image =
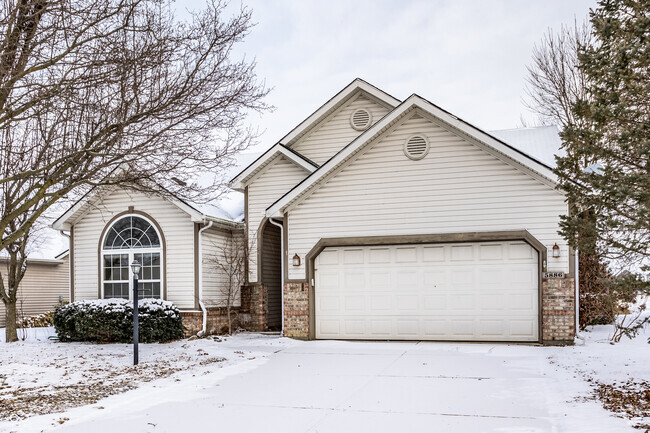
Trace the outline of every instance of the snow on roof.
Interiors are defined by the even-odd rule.
[[[531,127],[489,131],[490,134],[552,168],[556,167],[555,156],[566,156],[566,151],[561,148],[562,142],[557,128],[554,124],[549,126]]]

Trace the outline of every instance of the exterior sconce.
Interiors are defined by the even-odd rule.
[[[300,258],[296,253],[293,257],[292,264],[293,262],[293,266],[300,266],[301,262],[301,260]]]
[[[556,242],[552,249],[552,254],[553,258],[559,258],[560,256],[560,249]]]

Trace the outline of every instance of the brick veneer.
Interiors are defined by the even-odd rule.
[[[575,280],[572,278],[565,278],[561,279],[542,279],[542,340],[544,344],[572,344],[575,336]]]
[[[240,297],[241,307],[237,307],[232,311],[236,318],[233,322],[233,326],[251,331],[266,331],[268,328],[267,321],[268,299],[266,287],[261,284],[250,284],[241,288]],[[225,308],[209,308],[207,316],[207,332],[209,335],[214,334],[226,333],[228,328],[227,316],[227,312]],[[202,330],[203,314],[201,311],[182,311],[181,314],[186,336],[194,335]]]
[[[285,319],[284,326],[285,336],[295,338],[309,338],[309,291],[307,283],[285,283],[284,302],[284,307]]]
[[[252,331],[265,331],[268,327],[267,317],[268,307],[268,292],[263,284],[250,284],[242,287],[241,292],[241,303],[242,323],[245,324],[245,329]]]
[[[207,316],[207,326],[206,330],[208,335],[226,333],[228,330],[227,312],[225,308],[218,308],[214,309],[209,309]],[[202,330],[203,312],[199,311],[182,311],[181,314],[182,321],[185,328],[185,335],[188,336],[194,335]],[[234,317],[233,326],[235,328],[241,327],[241,315],[239,312],[240,308],[236,308],[231,311],[231,313]]]

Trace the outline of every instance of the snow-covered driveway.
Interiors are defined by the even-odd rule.
[[[194,379],[206,385],[197,392],[186,393],[187,383],[172,383],[156,389],[157,396],[143,388],[102,402],[102,410],[80,408],[80,412],[70,411],[70,420],[53,430],[64,432],[186,432],[191,431],[284,432],[473,432],[634,432],[628,422],[605,411],[597,401],[584,401],[591,388],[571,369],[552,361],[551,357],[571,358],[576,348],[553,348],[519,345],[380,342],[309,341],[292,343],[272,354],[256,367],[212,383],[207,376]]]

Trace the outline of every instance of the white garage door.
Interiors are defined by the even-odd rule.
[[[528,243],[514,241],[464,244],[437,244],[327,248],[315,259],[315,306],[316,338],[327,339],[466,340],[471,341],[538,341],[538,254]]]

